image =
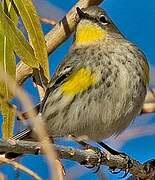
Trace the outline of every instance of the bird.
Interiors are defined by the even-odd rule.
[[[49,136],[63,136],[73,135],[77,137],[86,135],[89,140],[99,141],[112,136],[116,136],[126,129],[139,113],[141,112],[147,91],[147,89],[149,82],[149,67],[146,56],[144,54],[138,47],[124,37],[108,15],[105,10],[97,6],[91,6],[83,9],[78,8],[76,9],[79,20],[76,25],[73,43],[68,53],[61,63],[58,67],[54,75],[49,82],[43,101],[41,102],[40,113],[44,122],[45,122]],[[15,139],[25,139],[32,135],[31,129],[27,129],[14,136]]]

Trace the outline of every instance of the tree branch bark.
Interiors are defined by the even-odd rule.
[[[91,165],[96,166],[99,162],[99,164],[109,166],[112,170],[119,169],[126,171],[129,166],[129,161],[132,166],[128,169],[131,174],[142,179],[150,179],[148,180],[154,179],[155,169],[155,160],[149,161],[146,163],[142,164],[136,160],[132,158],[127,155],[114,155],[108,152],[102,152],[102,156],[98,153],[93,150],[85,150],[77,149],[70,147],[66,147],[59,145],[54,144],[54,148],[57,152],[60,158],[63,159],[67,159],[79,162],[81,164],[87,165]],[[41,148],[40,143],[36,142],[19,140],[15,141],[16,140],[10,140],[6,141],[4,140],[0,140],[0,153],[8,153],[10,152],[22,154],[28,153],[26,154],[34,154],[43,153]]]

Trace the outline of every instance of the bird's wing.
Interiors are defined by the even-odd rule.
[[[53,91],[58,87],[65,82],[72,73],[73,72],[74,72],[76,68],[77,70],[79,66],[77,66],[76,59],[76,57],[74,51],[73,51],[71,52],[70,52],[68,56],[67,55],[61,64],[60,64],[56,70],[55,74],[54,75],[51,79],[47,87],[46,91],[45,96],[41,104],[40,112],[42,112],[42,109],[46,100],[49,95],[49,93],[53,93],[51,92]]]

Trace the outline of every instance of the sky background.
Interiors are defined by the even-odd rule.
[[[127,39],[131,41],[139,47],[144,52],[148,59],[152,72],[154,68],[155,64],[155,0],[107,0],[101,4],[101,7],[104,8],[122,33],[124,34]],[[118,142],[117,139],[112,138],[107,140],[108,144],[109,144],[114,148],[118,149],[128,154],[132,157],[140,161],[140,162],[144,162],[155,157],[155,133],[150,135],[146,136],[137,137],[129,140],[124,143]],[[37,5],[38,12],[44,17],[60,19],[77,1],[73,0],[47,0],[35,0],[35,4]],[[92,171],[85,168],[86,167],[81,166],[74,162],[63,160],[64,165],[66,169],[67,174],[66,179],[73,180],[80,180],[85,179],[94,180],[98,179],[102,172],[105,172],[107,178],[112,180],[119,179],[121,175],[113,175],[109,172],[107,168],[102,167],[99,173],[97,174],[92,173]],[[36,172],[44,179],[49,179],[50,175],[46,161],[41,155],[39,156],[26,155],[20,159],[20,162]],[[61,61],[67,52],[72,42],[72,36],[56,50],[49,58],[50,65],[51,75],[53,74],[57,66]],[[127,133],[130,129],[138,127],[142,124],[147,128],[148,126],[155,127],[155,116],[152,112],[152,114],[140,116],[135,121],[126,131]],[[0,166],[0,171],[5,174],[9,180],[14,179],[23,179],[31,180],[32,178],[24,173],[20,172],[19,173],[15,172],[13,168],[5,165],[6,166]],[[32,82],[29,80],[25,82],[24,87],[30,95],[34,103],[36,103],[39,101],[37,92],[35,88],[32,89]],[[73,142],[58,141],[59,144],[70,145],[76,146]],[[43,29],[46,34],[52,27],[48,25],[43,25]],[[151,74],[151,81],[150,86],[154,88],[155,81],[152,73]],[[16,131],[22,129],[22,126],[19,127],[19,123],[17,123]]]

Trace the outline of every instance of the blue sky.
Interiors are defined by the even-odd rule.
[[[125,36],[129,40],[138,46],[146,55],[152,68],[155,64],[155,12],[155,0],[107,0],[101,5],[107,12],[119,29]],[[132,139],[128,141],[122,146],[121,151],[128,153],[130,155],[136,159],[142,162],[155,157],[155,145],[154,141],[155,135],[148,136],[142,137]],[[63,160],[67,173],[67,178],[70,179],[80,180],[85,179],[99,179],[99,176],[93,173],[85,168],[80,166],[76,163],[65,160]],[[21,162],[36,172],[44,179],[49,179],[49,173],[48,168],[46,163],[46,159],[42,158],[42,156],[34,156],[26,155],[19,161]],[[64,43],[49,57],[50,63],[51,74],[53,74],[57,66],[61,61],[67,52],[72,41],[72,37],[69,40]],[[67,12],[77,1],[73,0],[47,0],[52,4],[57,6],[62,9],[61,15],[62,17],[63,12]],[[154,113],[149,115],[145,115],[137,118],[134,124],[133,123],[130,128],[139,126],[142,123],[151,124],[155,124],[155,117]],[[23,85],[27,90],[36,104],[38,101],[37,93],[35,89],[32,90],[31,83],[32,82],[28,81]],[[15,179],[16,174],[12,167],[8,166],[0,167],[0,171],[1,171],[9,177],[9,179]],[[107,168],[101,169],[101,170],[105,171],[108,178],[113,180],[118,179],[119,176],[115,175],[111,175],[107,170]],[[32,178],[20,172],[19,179],[26,179],[28,180]],[[46,33],[51,27],[44,24],[43,28]],[[115,139],[109,141],[115,148],[117,145],[115,147]],[[152,77],[151,86],[153,87],[155,83],[154,77]],[[74,143],[68,143],[67,141],[66,145],[71,145]],[[48,12],[52,14],[52,12]]]

